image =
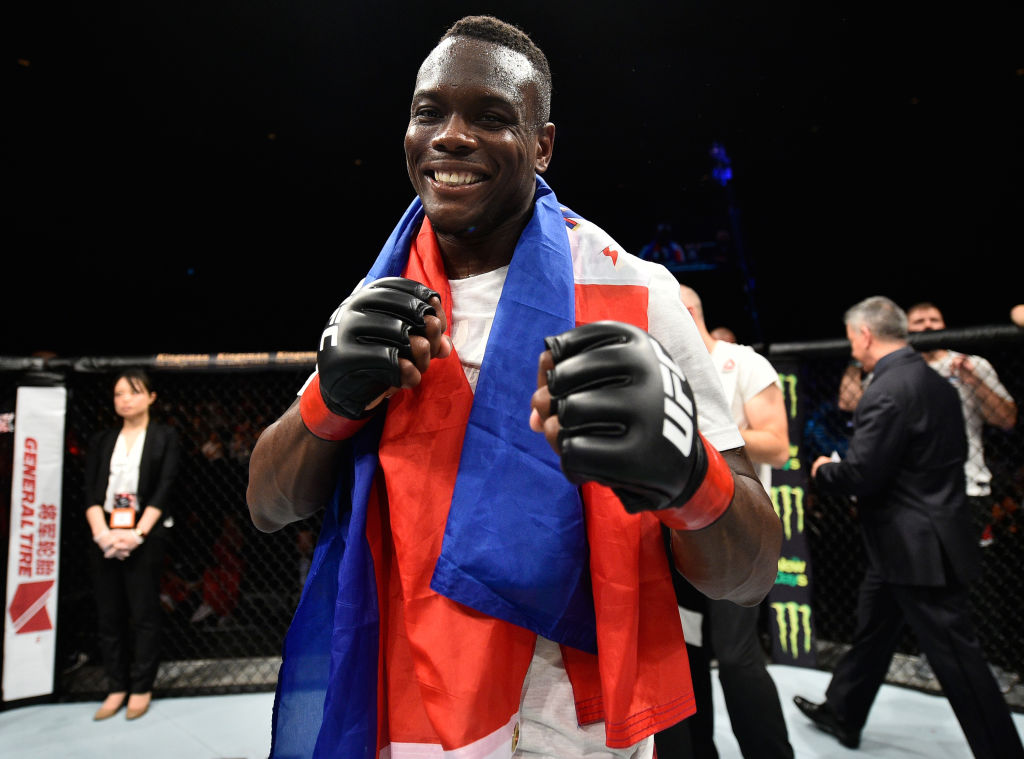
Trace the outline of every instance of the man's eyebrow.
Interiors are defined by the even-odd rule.
[[[511,97],[507,94],[496,91],[492,91],[481,95],[477,98],[478,102],[487,105],[505,105],[514,107],[520,102],[519,98]],[[425,99],[438,98],[442,97],[439,88],[422,88],[414,91],[412,95],[412,100],[421,99]]]

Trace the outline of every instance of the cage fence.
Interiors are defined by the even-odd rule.
[[[87,552],[94,548],[84,513],[84,472],[88,441],[96,431],[120,423],[113,411],[112,389],[117,370],[128,365],[143,367],[151,377],[158,398],[151,411],[152,418],[176,428],[182,448],[160,590],[163,619],[160,666],[154,688],[156,694],[190,695],[273,690],[276,683],[282,641],[303,584],[320,521],[315,517],[270,535],[253,528],[245,500],[249,456],[258,434],[288,408],[312,369],[315,354],[289,355],[287,359],[236,360],[229,357],[158,357],[137,359],[49,361],[45,373],[57,374],[67,389],[57,646],[56,693],[62,701],[103,697],[106,685],[96,645],[96,614]],[[17,384],[39,382],[38,367],[24,371],[0,371],[0,411],[13,410]],[[4,480],[5,500],[10,494],[10,435],[3,435]]]
[[[177,428],[183,451],[161,586],[163,621],[161,663],[154,689],[158,696],[270,691],[275,688],[283,639],[301,591],[320,527],[317,516],[268,535],[253,528],[245,501],[249,456],[259,433],[290,406],[313,367],[314,354],[168,356],[82,359],[0,357],[0,414],[12,420],[18,385],[61,382],[67,389],[55,699],[91,700],[104,696],[105,682],[96,644],[96,620],[87,552],[92,546],[83,501],[85,448],[94,431],[117,424],[112,403],[113,378],[123,366],[142,366],[152,376],[158,396],[152,417]],[[1024,589],[1017,579],[1024,562],[1024,444],[1019,424],[1008,430],[986,424],[982,456],[992,476],[991,495],[971,499],[977,512],[984,574],[971,591],[972,610],[984,651],[1012,710],[1024,712],[1024,654],[1019,643],[1024,623]],[[800,514],[811,566],[810,600],[814,623],[814,667],[830,670],[853,638],[858,584],[865,568],[855,500],[817,494],[808,482]],[[844,340],[757,346],[774,363],[794,367],[802,409],[793,465],[808,470],[816,455],[844,451],[852,429],[852,411],[843,409],[838,391],[850,364]],[[986,357],[1012,398],[1024,398],[1024,330],[992,327],[939,332],[913,341],[922,350],[945,347]],[[940,689],[911,632],[905,632],[887,676],[890,683],[939,693]],[[0,490],[6,554],[11,488],[12,434],[0,434]],[[765,638],[770,637],[770,614],[765,613]]]

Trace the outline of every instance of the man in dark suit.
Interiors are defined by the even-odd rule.
[[[1024,757],[1024,748],[1007,706],[985,660],[970,616],[967,586],[978,574],[979,556],[967,504],[963,471],[967,445],[960,400],[955,389],[907,345],[907,315],[889,299],[876,295],[848,309],[844,319],[853,357],[874,375],[854,413],[854,433],[845,459],[837,463],[822,455],[812,464],[811,475],[819,491],[856,496],[867,557],[867,570],[859,591],[856,630],[852,646],[837,664],[823,703],[815,704],[797,695],[794,702],[817,726],[836,736],[843,745],[856,749],[870,709],[887,672],[905,623],[909,624],[937,676],[976,757]]]

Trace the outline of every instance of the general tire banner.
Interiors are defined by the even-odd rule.
[[[22,387],[18,389],[14,426],[14,444],[4,636],[2,696],[5,702],[53,693],[56,642],[57,604],[66,389],[62,387]]]
[[[811,566],[809,549],[805,534],[805,513],[808,473],[803,469],[802,440],[804,399],[799,384],[799,363],[775,360],[773,364],[778,372],[783,389],[789,424],[790,458],[784,469],[773,469],[771,495],[773,504],[783,526],[783,542],[775,585],[768,596],[769,620],[773,645],[772,658],[775,663],[814,667],[817,663],[811,601]]]

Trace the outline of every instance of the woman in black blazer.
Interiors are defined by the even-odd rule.
[[[179,464],[180,450],[176,432],[171,427],[150,422],[150,408],[156,399],[149,377],[140,369],[127,369],[116,376],[114,386],[114,409],[122,421],[120,427],[102,430],[92,438],[87,451],[85,482],[85,512],[97,549],[91,552],[97,606],[99,647],[108,681],[108,695],[94,717],[95,721],[110,718],[127,702],[126,719],[137,719],[148,710],[159,661],[161,614],[159,587],[167,531],[170,526],[170,495]]]

